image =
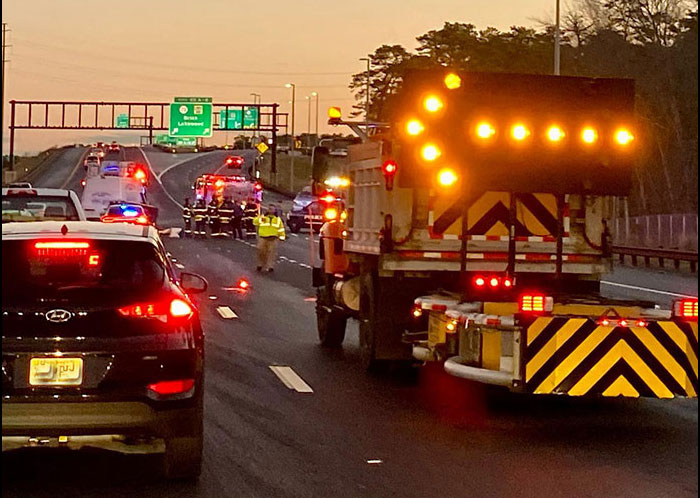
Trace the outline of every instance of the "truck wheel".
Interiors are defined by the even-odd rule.
[[[317,325],[320,344],[324,347],[331,348],[339,348],[342,344],[344,340],[347,322],[347,316],[343,313],[337,310],[330,308],[317,301]]]
[[[424,284],[407,280],[398,283],[388,278],[379,278],[373,271],[362,275],[361,280],[359,324],[360,334],[360,354],[363,367],[369,372],[385,372],[409,365],[413,363],[410,346],[401,342],[401,338],[404,330],[405,320],[409,315],[415,297],[421,293],[417,289]]]

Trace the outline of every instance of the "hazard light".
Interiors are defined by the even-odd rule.
[[[412,312],[412,316],[415,318],[419,318],[423,315],[423,311],[421,307],[417,306],[413,308]]]
[[[525,294],[520,297],[519,306],[520,311],[524,313],[531,313],[535,314],[540,313],[551,312],[553,308],[553,298],[542,294]]]
[[[441,156],[441,152],[439,148],[433,144],[427,144],[421,149],[421,154],[422,158],[426,161],[433,162]]]
[[[582,130],[581,137],[582,141],[586,144],[590,145],[595,143],[598,138],[598,134],[595,128],[587,127]]]
[[[553,125],[547,131],[547,137],[549,141],[554,142],[559,142],[563,140],[565,136],[564,132],[559,126]]]
[[[461,88],[462,80],[460,76],[454,73],[449,73],[444,80],[445,86],[450,90],[455,90]]]
[[[339,214],[337,209],[333,208],[329,208],[324,211],[324,218],[328,221],[334,221],[338,219]]]
[[[630,144],[634,139],[634,137],[630,131],[626,129],[618,129],[615,134],[615,141],[620,145],[625,146]]]
[[[441,110],[444,106],[443,100],[436,96],[432,95],[425,98],[424,103],[423,102],[424,107],[428,112],[435,113]]]
[[[458,177],[454,170],[446,168],[441,170],[438,174],[438,181],[441,186],[446,187],[450,187],[454,185],[458,181]]]
[[[424,125],[418,120],[414,119],[407,122],[406,127],[406,132],[411,136],[416,136],[421,134],[424,130]]]
[[[515,124],[511,130],[511,137],[517,141],[523,141],[529,137],[531,133],[529,129],[523,124]]]
[[[491,138],[496,134],[496,130],[490,123],[486,122],[482,122],[477,125],[476,130],[476,134],[478,138],[486,140]]]
[[[673,315],[678,318],[688,321],[698,321],[698,299],[682,299],[674,302]]]

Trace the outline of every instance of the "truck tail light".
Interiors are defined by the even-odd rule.
[[[682,299],[674,302],[673,315],[676,317],[686,321],[698,321],[698,299]]]
[[[519,304],[519,308],[521,312],[526,313],[538,314],[540,313],[551,312],[553,308],[553,298],[542,294],[525,294],[520,297]]]
[[[396,162],[392,160],[388,160],[384,162],[382,168],[382,172],[385,179],[385,184],[387,192],[393,190],[394,178],[398,169],[398,166]]]

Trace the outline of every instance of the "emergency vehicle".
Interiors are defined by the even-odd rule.
[[[334,108],[329,124],[347,124],[363,138],[363,143],[349,146],[344,175],[351,180],[343,203],[329,203],[321,240],[323,266],[314,270],[314,286],[318,288],[317,317],[319,340],[326,347],[341,346],[349,317],[359,319],[361,359],[366,370],[379,370],[393,363],[439,362],[448,374],[525,393],[583,396],[674,398],[698,396],[698,299],[680,299],[671,310],[658,309],[653,303],[605,298],[600,292],[601,278],[612,269],[611,225],[613,198],[629,195],[635,164],[634,84],[631,80],[456,72],[445,69],[409,73],[394,100],[396,110],[390,123],[345,123]],[[319,189],[324,180],[324,154],[314,150],[314,189]]]
[[[228,175],[204,174],[197,178],[192,187],[194,191],[196,200],[204,199],[207,204],[215,197],[222,199],[229,196],[233,202],[240,204],[252,199],[258,204],[262,203],[263,193],[263,186],[258,182],[249,181],[245,176],[237,175]]]

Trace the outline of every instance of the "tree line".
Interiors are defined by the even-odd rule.
[[[638,126],[638,145],[641,150],[630,207],[633,214],[698,212],[698,0],[577,0],[562,17],[561,36],[561,74],[573,76],[632,78],[636,81]],[[381,45],[371,56],[372,65],[369,73],[370,119],[385,120],[391,115],[395,95],[407,70],[444,66],[462,70],[551,74],[553,69],[554,29],[553,24],[541,22],[538,28],[515,26],[505,31],[490,27],[482,30],[470,23],[448,22],[442,27],[417,37],[417,48],[409,50],[400,45]],[[356,114],[364,113],[368,73],[360,72],[352,77],[350,87],[357,101]]]

